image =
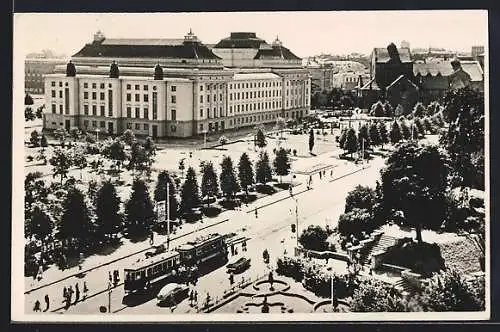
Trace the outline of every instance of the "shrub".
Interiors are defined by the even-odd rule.
[[[284,257],[283,259],[278,257],[276,272],[280,275],[293,278],[294,280],[299,282],[303,280],[304,275],[304,271],[302,262],[296,258]]]
[[[304,248],[317,251],[322,251],[326,250],[328,245],[326,242],[326,240],[328,237],[326,230],[319,226],[310,225],[308,228],[303,231],[299,238],[299,242]]]
[[[370,213],[365,209],[353,208],[350,212],[342,214],[339,218],[337,229],[340,234],[346,236],[353,235],[359,238],[363,232],[370,233],[377,227]]]

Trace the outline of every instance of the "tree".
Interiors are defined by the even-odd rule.
[[[422,118],[427,114],[427,110],[424,105],[420,102],[419,102],[415,104],[415,105],[412,113],[414,117],[421,118]]]
[[[42,133],[40,141],[40,145],[45,148],[46,147],[48,147],[48,144],[46,136],[43,134]]]
[[[485,179],[484,160],[485,137],[484,124],[485,120],[484,107],[484,94],[467,88],[451,91],[445,96],[445,111],[447,115],[449,125],[447,130],[440,136],[440,142],[447,150],[451,160],[452,166],[461,186],[467,186],[484,190]],[[435,117],[440,126],[444,124],[442,118],[442,113],[437,113]]]
[[[76,127],[72,127],[69,132],[70,137],[72,137],[74,141],[77,141],[80,137],[81,133],[79,129]]]
[[[314,138],[314,132],[312,128],[309,133],[309,150],[311,154],[312,152],[312,150],[314,146],[315,141]]]
[[[33,235],[37,239],[41,241],[43,246],[48,236],[52,233],[53,223],[49,214],[45,210],[45,205],[41,204],[35,204],[32,210],[30,219],[29,220],[29,234]]]
[[[290,160],[288,154],[286,150],[282,148],[280,148],[277,152],[273,164],[275,173],[279,176],[280,176],[280,183],[282,183],[282,176],[285,176],[289,174],[291,165],[290,164]]]
[[[344,150],[346,150],[346,153],[350,153],[351,157],[353,153],[357,151],[358,147],[358,141],[355,130],[353,128],[349,128],[346,134],[346,138],[344,146]]]
[[[132,145],[135,140],[135,136],[134,132],[130,129],[128,129],[122,134],[121,138],[127,145],[132,146]]]
[[[59,237],[63,239],[70,240],[76,239],[81,241],[87,238],[91,230],[91,226],[89,212],[87,205],[86,205],[83,193],[75,187],[71,187],[67,193],[62,205],[63,212],[60,223],[59,232]]]
[[[115,139],[111,141],[108,141],[103,151],[104,156],[105,156],[110,159],[115,161],[118,168],[120,168],[123,162],[127,157],[124,144],[119,139]]]
[[[24,105],[33,105],[34,103],[33,98],[27,93],[25,94]]]
[[[396,121],[394,121],[389,135],[390,137],[390,142],[394,145],[401,141],[402,139],[401,129],[399,123]]]
[[[30,135],[30,142],[34,148],[39,146],[39,135],[37,131],[35,130],[33,130]]]
[[[376,123],[374,122],[370,124],[369,131],[369,137],[372,144],[372,145],[377,146],[381,144],[381,140],[379,132],[379,129]]]
[[[212,162],[206,162],[203,164],[202,173],[201,192],[203,198],[208,197],[207,201],[209,206],[211,201],[210,198],[217,196],[219,189],[217,175],[213,166]]]
[[[64,178],[66,178],[69,171],[69,168],[73,165],[71,157],[67,151],[58,148],[54,150],[53,156],[50,158],[49,162],[53,167],[53,177],[60,176],[61,185]]]
[[[265,152],[260,152],[258,162],[257,160],[256,167],[256,182],[259,183],[266,184],[266,183],[271,181],[272,179],[272,170],[271,170],[269,158],[267,152],[263,151]]]
[[[467,282],[458,271],[451,269],[447,269],[435,275],[430,279],[430,283],[426,286],[421,297],[421,302],[425,311],[485,311],[485,281],[484,277],[479,278],[471,282]]]
[[[252,167],[252,163],[249,158],[248,154],[244,152],[240,157],[239,163],[238,166],[238,176],[241,187],[245,190],[246,195],[248,195],[248,187],[254,184],[254,172]]]
[[[186,159],[182,158],[179,162],[178,168],[181,172],[181,177],[185,176],[184,175],[185,164],[184,160]]]
[[[260,148],[262,148],[266,146],[266,141],[265,136],[262,130],[260,129],[257,130],[256,139],[256,145]]]
[[[54,136],[57,140],[58,138],[62,147],[64,144],[65,139],[67,138],[68,134],[65,129],[61,128],[57,128],[53,133]]]
[[[328,233],[322,227],[313,225],[309,225],[302,233],[299,238],[300,244],[305,248],[311,250],[319,251],[323,251],[327,249],[328,245],[327,246],[326,240],[328,237]]]
[[[342,147],[340,148],[345,149],[345,143],[347,135],[347,129],[343,128],[340,135],[338,143],[339,143],[339,147]]]
[[[221,190],[226,197],[227,198],[233,197],[240,189],[239,185],[237,181],[235,173],[233,168],[233,164],[231,159],[229,156],[225,156],[221,164],[220,184]]]
[[[120,200],[117,194],[115,186],[110,181],[106,181],[97,192],[96,197],[96,220],[98,233],[101,237],[108,236],[108,237],[118,233],[120,230],[122,219],[119,213],[120,207]]]
[[[398,104],[394,112],[394,116],[399,117],[403,115],[404,113],[404,109],[402,105],[400,104]]]
[[[154,192],[154,200],[157,202],[166,201],[167,189],[167,183],[169,186],[169,212],[168,214],[169,220],[176,220],[178,217],[178,202],[176,196],[176,189],[175,182],[167,171],[161,171],[158,175],[156,186]]]
[[[350,306],[351,311],[356,312],[396,312],[405,311],[405,305],[399,292],[389,286],[383,282],[375,279],[367,279],[361,283],[357,289],[355,289]]]
[[[389,136],[386,125],[384,122],[379,122],[378,125],[378,129],[380,140],[380,144],[382,145],[382,149],[384,144],[388,144],[389,142]]]
[[[374,223],[373,218],[369,210],[360,208],[354,207],[344,214],[340,215],[337,228],[339,233],[342,235],[347,236],[353,235],[359,238],[362,233],[365,232],[369,233],[376,228],[376,224]]]
[[[24,116],[25,114],[25,121],[32,121],[36,119],[35,115],[32,108],[28,106],[25,109]]]
[[[279,130],[280,134],[280,137],[283,138],[283,130],[286,126],[286,120],[282,117],[277,117],[276,120],[276,129]]]
[[[360,128],[358,134],[358,140],[360,148],[361,149],[363,143],[365,150],[369,148],[371,144],[368,126],[365,124],[363,124]]]
[[[194,208],[199,206],[200,204],[199,190],[195,171],[192,167],[188,167],[186,175],[186,179],[183,184],[181,190],[181,204],[180,209],[184,214],[190,211]]]
[[[424,121],[420,118],[415,118],[414,122],[415,128],[414,126],[414,130],[416,129],[417,134],[420,136],[425,136],[425,128],[423,122]]]
[[[403,139],[408,140],[409,140],[412,138],[411,135],[411,131],[406,121],[402,120],[404,121],[401,121],[401,132]]]
[[[80,171],[80,179],[82,179],[82,170],[87,167],[87,159],[83,150],[83,148],[79,147],[74,150],[72,157],[72,164],[77,167]]]
[[[142,173],[143,171],[149,172],[151,165],[151,156],[147,153],[145,148],[141,144],[134,140],[131,147],[131,153],[129,162],[128,167],[130,169],[135,169]]]
[[[145,140],[143,144],[143,146],[147,154],[151,157],[156,155],[156,145],[153,140],[149,135]]]
[[[223,149],[225,144],[226,144],[228,140],[227,139],[223,134],[219,139],[219,144],[220,144],[222,149]]]
[[[150,231],[153,223],[154,217],[153,205],[146,185],[144,181],[139,179],[134,179],[132,186],[132,192],[130,198],[125,205],[126,223],[128,232],[132,234],[143,234]]]
[[[43,117],[43,112],[45,108],[45,104],[44,104],[40,106],[39,106],[36,111],[36,117],[40,119],[44,118]]]
[[[370,115],[373,116],[377,117],[381,117],[385,116],[385,111],[384,106],[380,100],[378,101],[372,105],[370,112]]]
[[[393,117],[394,115],[394,111],[391,104],[387,101],[386,101],[383,106],[384,106],[384,112],[386,117]]]
[[[389,157],[387,161],[387,167],[381,171],[382,177],[382,188],[385,206],[396,211],[404,211],[404,223],[415,228],[417,235],[417,241],[422,242],[421,232],[423,228],[435,229],[441,226],[446,213],[445,194],[448,184],[449,162],[444,154],[435,146],[419,146],[411,141],[400,146]]]
[[[374,190],[368,186],[364,186],[358,185],[351,191],[347,194],[345,206],[345,211],[346,213],[351,211],[355,208],[364,209],[371,212],[373,208],[373,206],[377,203],[377,199],[376,194]]]
[[[429,117],[425,117],[423,120],[423,123],[425,130],[431,134],[434,134],[436,130],[434,126]]]

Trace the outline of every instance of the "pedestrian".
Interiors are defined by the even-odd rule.
[[[87,285],[85,280],[83,283],[83,300],[85,300],[87,296],[87,294],[88,290]]]
[[[73,292],[74,292],[71,285],[70,285],[68,289],[68,294],[67,298],[70,303],[71,301]]]
[[[43,265],[42,267],[41,262],[38,269],[37,278],[37,280],[40,281],[43,277]]]
[[[320,181],[322,178],[322,173],[320,170],[319,175]]]
[[[151,232],[150,237],[150,245],[153,245],[154,241],[154,234],[155,233]]]
[[[46,294],[44,300],[45,298],[46,307],[44,311],[48,311],[50,306],[50,302],[48,294]]]
[[[330,173],[330,177],[333,177],[333,170],[331,170]]]
[[[112,278],[111,271],[108,271],[108,277],[110,284],[112,282]]]
[[[63,303],[65,298],[66,300],[68,293],[67,289],[65,286],[63,289]]]
[[[79,300],[80,296],[80,292],[78,283],[76,283],[75,288],[75,305]]]
[[[197,303],[198,301],[198,294],[196,290],[195,289],[194,296],[194,302]]]
[[[40,306],[40,301],[38,300],[37,299],[34,305],[33,311],[37,312],[41,311]]]
[[[258,210],[256,207],[255,212],[255,218],[258,218]]]

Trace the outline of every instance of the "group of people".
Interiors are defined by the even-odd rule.
[[[80,291],[79,284],[77,283],[76,282],[74,290],[71,284],[68,288],[66,287],[63,288],[63,302],[65,302],[65,308],[67,309],[71,306],[72,302],[73,294],[75,295],[75,299],[73,304],[76,304],[80,299],[81,292]],[[88,288],[85,280],[83,283],[83,293],[82,300],[84,300],[87,298]]]
[[[50,306],[50,300],[48,295],[45,295],[44,299],[46,306],[44,310],[43,311],[45,312],[49,310]],[[42,311],[41,310],[41,304],[39,300],[36,300],[35,303],[33,310],[33,311],[38,312]]]

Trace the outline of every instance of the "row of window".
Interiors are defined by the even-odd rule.
[[[55,81],[51,81],[51,85],[52,87],[56,87],[56,83]],[[59,83],[59,87],[62,87],[63,85],[61,81]],[[65,82],[65,86],[68,86],[68,82]]]
[[[200,103],[204,103],[204,96],[202,95],[200,95]],[[213,102],[217,102],[217,96],[215,93],[213,96]],[[210,95],[205,96],[207,97],[206,99],[207,103],[210,103]],[[220,94],[219,99],[219,101],[223,101],[223,94]]]
[[[104,105],[99,105],[99,112],[99,116],[104,117],[106,116],[105,107]],[[84,103],[83,108],[84,115],[89,115],[89,105]],[[97,105],[93,104],[95,105],[92,105],[92,114],[90,115],[96,116],[98,115],[97,112]],[[112,118],[113,114],[112,108],[109,108],[108,111],[108,116]]]
[[[51,104],[51,110],[53,114],[56,114],[57,112],[57,105],[55,104]],[[59,107],[59,114],[63,114],[64,110],[64,108],[62,104],[60,104]],[[69,114],[69,109],[67,109],[65,113],[65,114]]]
[[[127,123],[126,125],[127,129],[130,129],[141,130],[141,126],[143,131],[149,131],[149,124],[147,123],[142,123],[144,124],[139,123],[135,123],[133,129],[133,123]]]
[[[137,102],[141,102],[140,94],[135,94],[134,97],[134,101]],[[143,98],[142,101],[145,102],[149,102],[149,95],[147,94],[143,94]],[[127,102],[131,102],[132,100],[132,95],[129,93],[127,93],[126,96],[126,100]],[[175,95],[171,95],[171,103],[176,103],[176,97]]]
[[[83,86],[85,89],[89,88],[89,83],[84,81]],[[99,88],[101,89],[105,89],[105,83],[100,83]],[[97,89],[97,83],[92,83],[92,89]],[[108,88],[112,88],[112,84],[110,82],[108,85]]]
[[[234,93],[234,98],[235,100],[239,100],[245,98],[245,99],[254,98],[259,98],[280,97],[281,95],[281,90],[273,90],[269,91],[268,90],[264,91],[259,91],[241,92],[241,96],[239,91]],[[233,93],[229,93],[229,100],[232,101],[233,99]]]
[[[134,86],[134,90],[140,90],[140,86],[139,84],[135,84]],[[132,85],[131,84],[127,84],[126,87],[127,90],[131,90],[132,89]],[[144,91],[148,91],[149,87],[148,85],[143,85],[143,89]],[[171,91],[174,92],[176,92],[176,86],[174,85],[171,86]],[[153,90],[155,90],[158,88],[155,86],[153,86]]]
[[[279,81],[273,81],[271,82],[261,82],[241,83],[235,83],[229,84],[229,89],[234,89],[247,88],[245,89],[252,88],[258,88],[277,87],[281,86],[281,82]]]
[[[99,121],[93,120],[91,122],[88,120],[84,120],[84,128],[89,128],[89,124],[91,124],[91,128],[105,128],[106,126],[106,122],[104,121]]]
[[[281,108],[281,101],[277,101],[279,102],[267,102],[239,105],[234,105],[234,108],[235,112],[245,111],[262,110],[267,110],[272,109]],[[232,113],[233,111],[233,107],[231,104],[229,107],[229,112]]]

